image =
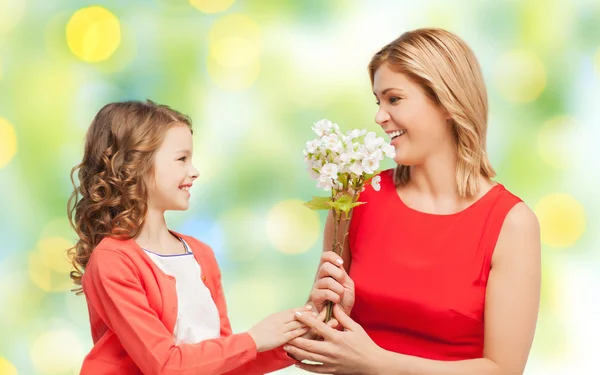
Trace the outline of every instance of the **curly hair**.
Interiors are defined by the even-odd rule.
[[[486,141],[488,109],[487,93],[479,64],[474,54],[464,41],[454,34],[443,29],[418,29],[405,33],[384,47],[373,56],[368,67],[370,79],[373,85],[375,73],[383,64],[387,64],[395,71],[406,74],[419,83],[432,101],[443,106],[452,117],[453,132],[457,147],[458,160],[456,180],[460,196],[474,196],[479,188],[479,177],[491,178],[496,175],[486,154]],[[395,185],[403,185],[410,180],[410,166],[400,165],[395,169]]]
[[[77,287],[72,290],[78,294],[82,293],[81,282],[82,276],[94,248],[107,236],[123,239],[136,238],[144,224],[147,211],[147,189],[143,177],[152,172],[154,156],[161,144],[168,129],[176,124],[185,125],[191,130],[191,119],[167,106],[148,101],[132,101],[109,103],[100,110],[93,120],[86,134],[84,153],[82,161],[72,169],[70,175],[74,190],[69,199],[67,206],[69,221],[79,238],[74,247],[67,250],[74,269],[69,275]],[[74,176],[77,171],[79,186],[75,183]]]

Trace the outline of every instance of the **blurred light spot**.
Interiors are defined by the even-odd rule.
[[[28,260],[27,256],[30,252],[19,248],[5,247],[2,251],[2,260],[0,263],[0,321],[10,323],[15,332],[25,327],[30,327],[32,323],[32,319],[36,318],[42,309],[43,299],[48,294],[30,281],[27,264]]]
[[[26,6],[25,0],[2,0],[0,3],[0,35],[4,35],[11,31],[18,23],[21,19],[25,12]]]
[[[303,202],[299,200],[288,200],[277,203],[271,210],[268,215],[266,225],[267,236],[269,240],[275,248],[284,253],[291,254],[303,253],[310,249],[319,237],[320,225],[319,215],[314,211],[308,209],[302,205]]]
[[[577,124],[573,118],[566,116],[562,116],[551,119],[542,126],[537,137],[537,145],[538,151],[545,162],[554,167],[560,169],[565,169],[573,164],[572,157],[573,153],[572,147],[571,137],[577,128]]]
[[[39,373],[51,375],[79,371],[84,355],[84,349],[82,344],[72,332],[68,330],[56,330],[42,334],[36,339],[31,348],[31,356],[33,364]]]
[[[258,46],[260,43],[260,29],[257,23],[246,15],[240,14],[230,14],[222,17],[215,22],[209,31],[208,36],[209,47],[211,47],[220,40],[224,38],[238,37],[247,39],[254,45]]]
[[[537,98],[545,88],[546,84],[546,70],[543,64],[535,54],[525,50],[516,50],[507,53],[500,57],[496,64],[494,76],[496,86],[499,92],[507,101],[521,103],[531,102]]]
[[[51,291],[52,287],[51,274],[51,270],[44,263],[41,259],[39,255],[36,251],[32,251],[29,255],[29,274],[32,281],[40,288],[45,291]]]
[[[50,267],[42,255],[37,251],[32,251],[29,253],[28,264],[28,268],[29,276],[33,283],[46,292],[58,292],[71,290],[74,285],[67,272],[58,272]]]
[[[224,284],[226,289],[225,293],[228,297],[228,309],[231,319],[234,331],[246,331],[270,314],[277,311],[281,311],[282,309],[278,302],[277,296],[282,296],[290,293],[289,286],[284,283],[273,282],[271,278],[264,276],[264,272],[252,272],[252,276],[239,278],[234,282],[228,282]],[[253,306],[253,308],[248,308],[248,306]]]
[[[215,13],[222,12],[228,9],[236,0],[189,0],[190,4],[199,10],[205,13]]]
[[[540,223],[542,242],[553,247],[567,247],[573,245],[581,236],[584,232],[586,226],[584,209],[580,203],[571,196],[566,194],[551,194],[541,199],[535,207],[535,211]]]
[[[516,7],[520,8],[519,25],[514,25],[519,29],[518,40],[524,45],[553,52],[553,54],[561,54],[575,36],[573,32],[577,30],[577,10],[573,2],[565,1],[555,1],[529,0],[531,1],[520,2]]]
[[[224,90],[234,92],[242,91],[252,86],[256,80],[260,72],[260,63],[257,61],[250,65],[237,69],[226,69],[210,58],[207,65],[208,74],[215,84]]]
[[[66,251],[74,245],[64,238],[58,237],[43,238],[38,244],[38,247],[41,258],[45,265],[49,267],[49,268],[58,272],[68,273],[71,269],[71,264],[67,256]]]
[[[259,58],[259,50],[248,39],[237,37],[227,37],[219,40],[212,46],[210,54],[221,66],[228,68],[241,68],[252,64]]]
[[[3,357],[0,357],[0,374],[5,375],[17,375],[18,373],[15,367],[7,360]]]
[[[229,259],[236,261],[247,261],[255,259],[259,254],[266,244],[264,237],[264,224],[263,220],[249,210],[240,208],[229,211],[225,213],[219,218],[218,223],[225,233],[231,234],[224,237],[225,241],[224,245],[224,252]]]
[[[96,62],[108,59],[117,49],[121,41],[121,29],[119,21],[116,16],[104,8],[97,6],[93,6],[79,10],[72,16],[67,25],[66,30],[67,43],[72,52],[80,59],[87,62]]]
[[[81,81],[86,79],[86,75],[73,68],[69,63],[57,59],[46,58],[42,59],[28,59],[20,62],[21,66],[13,77],[18,84],[11,91],[16,109],[32,124],[38,124],[42,121],[46,123],[59,123],[64,125],[52,127],[48,126],[36,126],[36,137],[34,145],[43,149],[36,149],[35,152],[29,151],[26,157],[35,159],[51,150],[58,150],[65,141],[65,137],[70,134],[66,125],[69,121],[77,88]],[[32,112],[30,102],[36,103],[36,110]],[[23,131],[31,131],[30,127],[25,127]],[[33,91],[31,87],[37,88]],[[52,165],[56,165],[55,160]]]
[[[3,118],[0,118],[0,168],[2,168],[9,163],[16,153],[17,149],[17,142],[16,135],[13,125]]]
[[[234,14],[223,17],[215,22],[208,34],[209,46],[209,52],[207,67],[209,76],[218,86],[227,91],[242,91],[251,86],[256,80],[260,72],[260,31],[258,25],[250,18],[241,14]]]
[[[119,22],[120,32],[120,39],[116,50],[105,60],[95,62],[95,68],[102,73],[112,73],[124,70],[133,60],[137,54],[138,50],[135,38],[135,34],[131,29],[136,27],[137,25]],[[66,58],[71,59],[74,53],[68,45],[65,35],[65,26],[73,16],[73,10],[57,12],[52,14],[52,18],[47,22],[44,32],[45,44],[48,53],[53,60],[62,61]],[[98,46],[98,49],[106,48],[106,44]],[[110,36],[99,35],[104,40]],[[80,108],[76,104],[72,108]],[[100,75],[93,78],[103,78]],[[189,5],[184,3],[185,6],[189,9]],[[93,30],[95,28],[91,27],[87,29]],[[115,97],[113,101],[121,98]],[[85,82],[92,82],[89,79]],[[86,76],[86,78],[91,78],[91,76]]]
[[[69,220],[63,217],[59,217],[52,220],[47,223],[44,227],[41,232],[40,238],[55,237],[72,238],[76,238],[76,234],[70,226]]]

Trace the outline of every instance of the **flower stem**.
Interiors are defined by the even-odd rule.
[[[334,220],[334,239],[332,247],[333,252],[341,257],[345,246],[346,239],[349,233],[349,227],[353,212],[353,208],[349,213],[343,212],[339,212],[335,209],[332,209],[332,212]],[[333,313],[333,307],[334,303],[331,301],[326,301],[326,311],[325,324],[331,320]],[[364,182],[362,177],[358,179],[357,188],[357,193],[353,195],[353,204],[358,201],[360,189],[361,189]],[[341,225],[342,220],[344,223],[343,234],[341,244],[338,240],[338,229]]]

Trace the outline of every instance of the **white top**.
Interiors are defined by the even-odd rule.
[[[201,269],[193,254],[184,240],[180,238],[186,250],[186,254],[168,255],[160,255],[144,249],[146,253],[159,268],[166,274],[175,278],[176,286],[178,310],[176,323],[174,327],[173,336],[177,344],[187,343],[192,344],[208,339],[220,337],[220,320],[217,308],[208,289],[201,279]]]

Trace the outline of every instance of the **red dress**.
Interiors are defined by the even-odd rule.
[[[377,192],[369,185],[361,195],[360,201],[368,203],[355,208],[350,228],[349,243],[352,256],[350,274],[355,283],[356,299],[351,315],[380,347],[398,353],[438,360],[462,360],[482,357],[484,338],[484,302],[492,255],[504,220],[511,208],[521,200],[509,192],[499,183],[480,199],[464,210],[454,214],[439,215],[420,212],[406,206],[397,194],[393,181],[393,169],[381,172],[381,190]]]

